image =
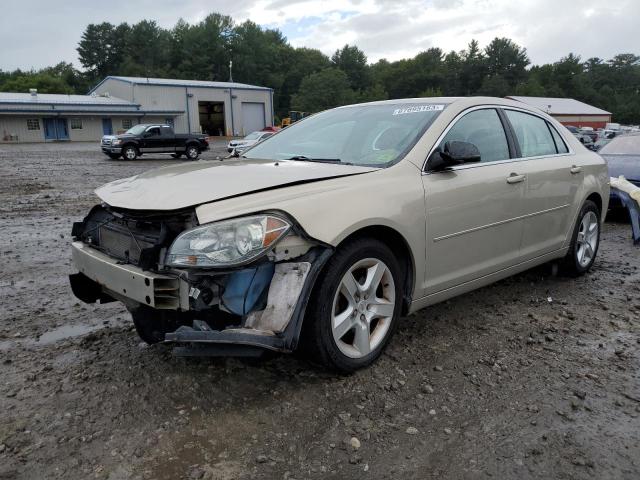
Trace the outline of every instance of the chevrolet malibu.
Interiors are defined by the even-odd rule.
[[[102,202],[73,227],[72,256],[78,272],[70,277],[74,295],[86,302],[121,301],[131,313],[138,335],[146,342],[171,344],[183,355],[249,355],[268,350],[290,352],[298,349],[327,367],[347,372],[369,365],[379,356],[391,338],[401,316],[547,262],[556,261],[570,274],[581,275],[592,267],[598,250],[601,226],[609,198],[609,179],[604,160],[588,150],[552,117],[521,103],[503,99],[478,97],[404,99],[340,107],[308,117],[246,151],[241,158],[175,165],[110,183],[95,190]]]

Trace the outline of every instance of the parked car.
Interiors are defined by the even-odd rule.
[[[578,134],[576,137],[584,146],[590,150],[595,151],[596,151],[595,143],[594,142],[591,137],[592,136],[582,134]]]
[[[601,224],[609,199],[609,177],[604,159],[586,149],[547,113],[508,99],[476,97],[393,100],[341,107],[313,115],[248,150],[242,157],[209,163],[174,165],[107,184],[95,190],[101,201],[84,220],[73,225],[72,261],[79,273],[70,276],[74,295],[86,302],[120,300],[129,310],[141,339],[149,343],[164,342],[178,347],[177,352],[220,353],[267,349],[288,353],[299,348],[318,362],[342,371],[352,371],[374,362],[389,341],[401,316],[547,262],[556,261],[573,274],[583,274],[592,267],[598,250]]]
[[[238,140],[232,140],[228,143],[227,150],[230,153],[240,153],[248,148],[269,137],[275,134],[276,132],[268,130],[269,131],[259,131],[253,132],[246,136],[242,139]]]
[[[140,124],[131,128],[121,135],[106,135],[101,138],[101,150],[113,160],[122,157],[127,160],[134,160],[145,153],[169,153],[175,158],[179,158],[183,155],[190,160],[196,160],[202,151],[209,149],[207,136],[199,134],[175,134],[172,126],[157,124]]]
[[[616,177],[623,176],[630,182],[639,187],[640,187],[640,134],[629,134],[617,136],[599,150],[599,154],[603,157],[607,164],[610,177]],[[619,199],[612,195],[610,207],[615,208],[621,206]]]
[[[579,132],[584,136],[588,136],[591,140],[592,144],[596,142],[598,138],[598,132],[594,131],[595,130],[591,127],[580,127]]]

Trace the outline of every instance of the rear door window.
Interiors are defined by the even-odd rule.
[[[513,128],[515,135],[520,146],[521,154],[523,158],[556,154],[556,147],[551,133],[545,120],[534,115],[518,111],[510,110],[504,110]]]
[[[496,110],[494,109],[479,109],[471,112],[465,115],[453,125],[440,144],[440,148],[443,149],[446,142],[455,141],[460,141],[474,144],[480,152],[481,156],[481,162],[487,162],[505,160],[510,158],[509,149],[506,135],[502,123]]]

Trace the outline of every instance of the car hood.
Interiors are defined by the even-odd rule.
[[[628,180],[632,180],[636,181],[640,180],[640,155],[602,154],[601,156],[606,160],[610,177],[618,177],[622,175]]]
[[[99,187],[95,192],[106,204],[116,207],[137,210],[174,210],[265,190],[345,176],[361,174],[377,170],[379,168],[337,164],[319,163],[299,161],[283,161],[244,159],[227,159],[223,161],[203,161],[181,164],[149,171],[135,176],[115,181]]]

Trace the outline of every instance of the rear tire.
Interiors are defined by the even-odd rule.
[[[164,341],[166,333],[173,332],[182,325],[189,323],[176,312],[167,310],[159,310],[143,305],[135,309],[130,311],[136,331],[141,339],[148,344],[154,344]]]
[[[601,214],[596,204],[590,200],[586,200],[579,213],[572,236],[570,248],[561,264],[563,272],[573,276],[583,275],[591,268],[595,260],[599,246],[601,225]]]
[[[391,338],[398,322],[402,305],[403,277],[399,261],[385,244],[370,238],[362,238],[350,242],[340,247],[329,261],[312,292],[301,336],[301,350],[314,361],[341,372],[349,373],[369,365],[379,357]]]
[[[122,155],[125,160],[130,160],[132,161],[137,159],[138,155],[139,155],[137,150],[136,147],[129,145],[131,146],[126,146],[123,148]]]
[[[198,147],[194,145],[190,145],[188,146],[187,147],[186,152],[185,154],[188,160],[193,160],[191,161],[197,160],[200,154],[200,151]]]

